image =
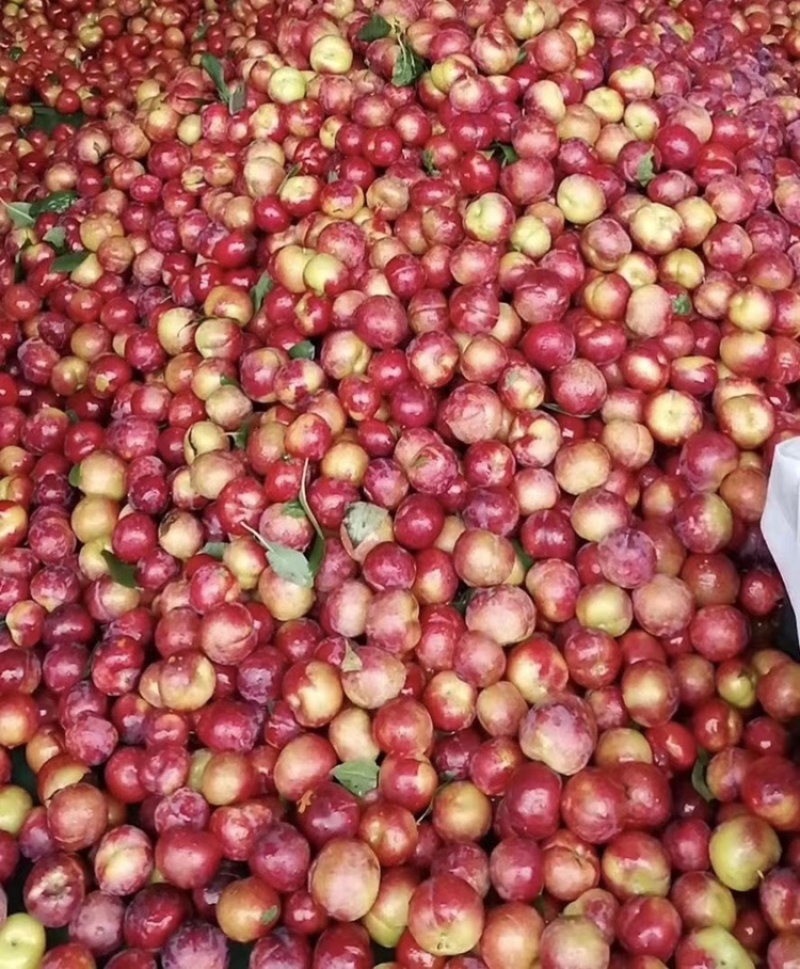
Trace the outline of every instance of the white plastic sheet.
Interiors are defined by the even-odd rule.
[[[765,506],[761,522],[762,534],[783,580],[798,623],[798,636],[800,636],[800,436],[780,443],[775,450],[770,475]]]

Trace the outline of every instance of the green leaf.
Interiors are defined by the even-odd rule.
[[[265,298],[274,288],[274,283],[268,273],[264,272],[252,289],[250,295],[254,305],[255,313],[261,309]]]
[[[343,763],[332,770],[331,774],[345,789],[359,797],[364,796],[377,788],[380,769],[376,762],[367,760],[354,760]]]
[[[529,570],[534,563],[534,559],[526,552],[518,540],[514,540],[512,544],[513,544],[518,557],[522,565],[526,572]]]
[[[410,47],[406,43],[401,41],[399,51],[399,55],[393,70],[392,82],[393,86],[401,87],[413,85],[424,72],[426,67],[424,60]]]
[[[88,119],[82,112],[66,115],[59,112],[55,109],[40,103],[35,103],[31,105],[34,111],[34,118],[27,128],[31,130],[40,130],[50,135],[61,125],[65,125],[77,128],[83,126]]]
[[[238,431],[229,433],[236,449],[240,450],[244,450],[247,446],[249,438],[252,428],[250,423],[245,423]]]
[[[15,62],[20,59],[24,52],[23,48],[18,46],[10,48],[9,55],[10,59]]]
[[[103,550],[102,555],[108,567],[110,576],[114,582],[127,588],[138,588],[138,584],[136,580],[136,567],[127,563],[122,563],[111,551]]]
[[[636,178],[639,185],[645,188],[655,178],[654,157],[652,149],[643,157],[637,168],[636,174]]]
[[[311,552],[308,558],[309,569],[314,579],[318,574],[323,561],[326,549],[326,540],[322,535],[318,534],[315,539]]]
[[[492,147],[492,156],[498,159],[503,167],[510,165],[519,160],[519,156],[513,146],[499,143],[495,143]]]
[[[464,615],[469,604],[479,590],[472,588],[465,588],[457,593],[453,600],[452,606],[460,613]]]
[[[716,799],[708,786],[706,778],[706,771],[709,760],[709,756],[704,750],[698,750],[698,754],[691,775],[691,782],[694,789],[705,801],[710,802]]]
[[[544,410],[552,413],[563,414],[569,413],[557,404],[552,402],[545,402],[540,404],[540,408]]]
[[[218,560],[222,560],[225,551],[227,547],[227,543],[219,542],[207,542],[200,551],[200,552]]]
[[[384,509],[368,502],[355,502],[349,506],[344,518],[345,529],[354,547],[357,547],[376,533],[388,518],[388,512]]]
[[[85,250],[78,250],[78,251],[66,253],[56,258],[51,267],[53,271],[69,273],[80,267],[85,260],[89,257],[90,253]]]
[[[308,503],[306,488],[306,480],[310,461],[306,460],[304,465],[299,494],[299,501],[301,505],[318,536],[324,541],[325,536],[315,516]]]
[[[279,910],[277,906],[273,906],[264,912],[263,912],[260,918],[261,925],[271,925],[277,918],[279,914]]]
[[[295,519],[306,518],[306,513],[299,499],[285,503],[283,506],[283,513],[289,517]]]
[[[72,487],[79,488],[80,486],[80,464],[74,465],[70,471],[68,478],[69,483]]]
[[[192,37],[192,41],[199,41],[205,39],[208,33],[209,29],[208,24],[201,22],[198,26],[195,32]]]
[[[363,662],[356,651],[348,644],[346,648],[346,652],[340,668],[342,672],[356,672],[363,669]]]
[[[80,419],[78,415],[75,411],[71,409],[67,409],[65,412],[70,424],[74,425],[80,422]]]
[[[227,104],[229,101],[229,93],[224,76],[224,67],[222,63],[218,58],[211,54],[206,53],[201,56],[201,65],[214,83],[220,100]]]
[[[285,580],[305,588],[313,587],[314,577],[307,558],[303,553],[280,544],[272,542],[266,539],[258,532],[247,524],[242,525],[266,551],[269,564],[275,574]]]
[[[35,220],[31,215],[31,204],[22,202],[13,202],[11,203],[3,202],[4,205],[14,226],[20,228],[27,228],[31,227],[35,224]]]
[[[244,108],[246,101],[246,90],[244,85],[240,83],[229,95],[227,101],[229,111],[232,115],[237,113]]]
[[[291,347],[288,352],[288,356],[292,359],[302,359],[315,360],[316,349],[313,343],[309,340],[305,340]]]
[[[684,293],[674,298],[672,305],[673,312],[678,315],[683,316],[687,316],[691,314],[692,308],[692,303],[689,295]]]
[[[35,218],[44,213],[49,212],[60,214],[66,213],[80,197],[78,192],[70,190],[53,192],[44,199],[38,200],[31,204],[30,211],[30,215]]]
[[[53,227],[44,234],[43,241],[49,243],[57,250],[62,249],[66,244],[66,233],[64,228],[60,227]]]
[[[516,61],[516,65],[522,65],[528,63],[528,53],[526,49],[522,48],[519,52]]]
[[[239,387],[239,384],[236,380],[225,375],[222,375],[220,379],[220,386],[228,386]]]
[[[384,18],[378,15],[373,15],[357,34],[357,39],[363,42],[368,43],[389,36],[392,32],[392,28],[389,22]]]
[[[424,171],[430,176],[436,176],[440,174],[434,160],[434,156],[432,151],[423,151],[421,160]]]

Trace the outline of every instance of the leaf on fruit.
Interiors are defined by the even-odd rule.
[[[248,423],[242,426],[238,431],[229,433],[232,440],[234,447],[239,450],[244,450],[247,446],[251,430],[251,425]]]
[[[31,204],[22,202],[2,202],[14,226],[18,228],[27,228],[31,227],[35,224],[35,220],[31,214]]]
[[[222,375],[220,379],[220,386],[228,386],[239,387],[239,384],[236,380],[225,375]]]
[[[302,552],[265,539],[261,534],[250,526],[243,523],[243,528],[266,550],[268,562],[273,572],[284,580],[305,588],[312,588],[314,577],[307,558]]]
[[[227,547],[227,544],[222,542],[207,542],[200,551],[201,554],[205,554],[219,561],[223,559],[224,553]]]
[[[363,662],[356,651],[348,644],[346,648],[345,655],[340,668],[342,672],[357,672],[363,670]]]
[[[540,405],[540,408],[546,411],[554,413],[563,414],[567,414],[568,412],[555,403],[551,402],[545,402]]]
[[[73,466],[69,473],[68,479],[69,483],[72,487],[79,488],[80,486],[80,464]]]
[[[283,513],[288,517],[295,519],[305,518],[306,514],[304,508],[299,500],[294,500],[284,504],[283,509]]]
[[[109,574],[113,581],[119,585],[129,588],[138,588],[138,584],[136,578],[136,566],[120,561],[111,551],[103,550],[102,555],[108,568]]]
[[[252,289],[250,294],[254,305],[255,313],[261,309],[265,298],[274,288],[274,283],[268,273],[264,272]]]
[[[23,48],[16,46],[10,49],[9,54],[10,59],[15,62],[20,59],[24,52]]]
[[[525,48],[521,48],[518,54],[516,61],[516,65],[522,65],[528,63],[528,52]]]
[[[224,67],[221,61],[213,55],[206,53],[201,56],[201,65],[213,82],[216,88],[219,99],[228,104],[229,94],[224,76]]]
[[[315,530],[319,538],[324,541],[325,536],[308,502],[306,487],[306,481],[308,474],[309,461],[305,460],[298,499],[305,513]],[[321,552],[324,554],[324,544]]]
[[[80,419],[78,415],[75,411],[71,409],[66,409],[65,413],[68,419],[69,423],[73,425],[79,423]]]
[[[497,158],[500,162],[503,168],[519,160],[519,155],[512,145],[503,144],[499,143],[495,143],[491,149],[493,157]]]
[[[56,258],[51,267],[53,271],[58,272],[70,273],[81,266],[85,260],[89,257],[90,253],[85,250],[78,250],[78,251],[66,253]]]
[[[326,540],[322,535],[318,534],[315,539],[311,552],[308,559],[309,568],[313,577],[317,577],[323,561],[326,549]]]
[[[240,83],[229,95],[227,101],[229,111],[232,115],[237,113],[245,107],[246,99],[246,90],[244,85]]]
[[[61,125],[66,125],[72,127],[80,127],[87,122],[87,118],[81,111],[69,115],[60,113],[56,109],[40,103],[33,103],[31,106],[34,112],[33,120],[26,127],[31,130],[40,130],[50,135]]]
[[[424,60],[406,43],[401,41],[399,48],[399,55],[393,70],[392,82],[393,86],[401,87],[413,85],[424,72],[426,67]]]
[[[193,41],[199,41],[205,39],[208,33],[209,28],[207,24],[201,22],[198,26],[192,38]]]
[[[356,502],[350,505],[344,518],[344,523],[346,531],[354,548],[356,548],[366,540],[372,537],[383,525],[388,518],[388,512],[379,506],[366,502]]]
[[[433,152],[429,150],[423,152],[421,158],[423,170],[430,176],[438,176],[440,173],[435,163]]]
[[[453,606],[458,612],[464,615],[471,601],[477,593],[478,590],[473,588],[465,588],[454,597]]]
[[[36,201],[31,204],[30,211],[31,216],[35,218],[44,213],[53,213],[62,214],[67,212],[80,197],[77,191],[67,190],[50,193],[46,198]]]
[[[637,168],[636,174],[636,178],[639,185],[645,188],[655,178],[654,155],[650,150],[642,159]]]
[[[266,910],[261,916],[260,920],[261,924],[268,926],[272,924],[277,918],[279,914],[279,910],[277,906],[273,906]]]
[[[392,28],[389,22],[384,18],[378,15],[373,15],[361,29],[357,35],[357,39],[365,43],[367,43],[387,37],[392,33]]]
[[[515,550],[522,566],[526,572],[533,566],[534,560],[525,550],[519,541],[515,540],[513,543]]]
[[[332,770],[331,775],[346,789],[358,797],[364,796],[377,788],[380,769],[376,762],[367,760],[356,760],[343,763]]]
[[[706,778],[706,771],[709,760],[708,754],[704,750],[699,750],[691,775],[691,782],[694,789],[705,801],[710,802],[716,799],[708,785]]]
[[[302,359],[315,360],[316,349],[313,343],[309,340],[305,340],[291,347],[288,351],[288,356],[292,359]]]
[[[691,298],[686,294],[681,294],[673,300],[672,308],[674,313],[681,316],[687,316],[691,314],[692,308]]]
[[[57,250],[63,249],[66,244],[66,233],[64,228],[60,227],[53,227],[44,234],[43,241],[50,244]]]

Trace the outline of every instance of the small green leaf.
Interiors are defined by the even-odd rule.
[[[348,644],[346,648],[346,652],[340,668],[342,672],[357,672],[363,670],[363,662],[356,651]]]
[[[201,56],[201,65],[214,83],[218,95],[221,100],[227,104],[229,99],[229,94],[224,75],[224,67],[222,63],[218,58],[211,54],[206,53]]]
[[[552,413],[563,414],[569,413],[557,404],[552,402],[545,402],[540,404],[540,408],[544,410]]]
[[[375,535],[389,517],[387,510],[368,502],[355,502],[349,506],[344,518],[344,526],[353,546],[357,547],[365,541]]]
[[[299,501],[301,505],[318,536],[324,541],[325,536],[308,502],[306,488],[306,480],[308,472],[309,461],[305,460],[299,494]]]
[[[424,72],[426,67],[424,60],[410,47],[406,43],[401,41],[399,49],[399,55],[394,67],[392,79],[392,85],[402,87],[413,85]]]
[[[44,234],[43,241],[52,245],[57,250],[62,249],[66,243],[66,233],[64,228],[60,227],[53,227]]]
[[[378,15],[373,15],[357,34],[357,39],[363,42],[368,43],[389,36],[392,32],[392,28],[389,22],[384,18]]]
[[[225,375],[222,375],[220,379],[220,386],[228,386],[239,387],[239,384],[236,380]]]
[[[18,46],[10,48],[9,55],[10,59],[15,62],[20,59],[24,52],[23,48]]]
[[[332,770],[331,775],[346,789],[358,797],[364,796],[377,788],[380,769],[376,762],[367,760],[356,760],[343,763]]]
[[[644,156],[637,167],[636,176],[637,181],[644,189],[655,178],[654,155],[652,149]]]
[[[262,925],[270,925],[277,919],[279,912],[278,906],[273,906],[262,913],[260,920]]]
[[[227,101],[229,110],[232,115],[237,113],[244,108],[246,101],[246,90],[243,84],[240,84],[230,93]]]
[[[534,559],[527,553],[518,540],[516,540],[512,543],[522,566],[526,572],[531,568],[534,563]]]
[[[265,298],[274,288],[274,283],[268,273],[264,272],[252,289],[250,294],[254,305],[255,313],[261,309]]]
[[[200,552],[221,561],[228,544],[222,542],[207,542],[200,551]]]
[[[429,150],[423,152],[421,160],[424,171],[431,177],[441,174],[436,166],[433,152]]]
[[[528,53],[526,49],[522,48],[519,52],[516,61],[516,65],[522,65],[528,63]]]
[[[476,594],[478,590],[473,588],[465,588],[454,596],[452,606],[460,613],[464,615],[469,604]]]
[[[295,519],[306,518],[306,513],[299,499],[285,503],[283,506],[283,513],[288,517]]]
[[[673,312],[680,316],[687,316],[691,314],[692,308],[692,303],[689,295],[684,293],[674,298],[672,305]]]
[[[323,561],[326,549],[326,540],[322,535],[317,534],[310,554],[308,558],[308,563],[311,574],[314,578],[318,575]]]
[[[238,431],[229,433],[236,449],[240,450],[244,450],[247,446],[249,438],[252,428],[250,423],[245,423]]]
[[[267,552],[267,558],[271,568],[280,578],[305,588],[313,587],[314,576],[309,565],[309,561],[303,553],[280,544],[269,541],[248,525],[242,525]]]
[[[14,226],[20,228],[27,228],[31,227],[35,224],[35,220],[31,214],[31,204],[22,202],[3,203]]]
[[[61,272],[70,273],[81,266],[84,261],[89,257],[90,253],[85,250],[78,250],[78,251],[66,253],[56,258],[51,267],[54,272]]]
[[[519,156],[513,146],[499,143],[495,143],[492,147],[492,155],[500,161],[502,167],[505,167],[519,160]]]
[[[204,40],[208,34],[209,26],[205,23],[201,22],[198,26],[195,32],[192,37],[192,41],[197,41]]]
[[[68,479],[69,483],[72,487],[79,488],[80,486],[80,464],[73,466],[69,473]]]
[[[314,345],[310,340],[306,340],[295,345],[289,349],[288,354],[291,359],[302,359],[315,360],[316,350]]]
[[[716,800],[708,785],[706,778],[706,771],[709,760],[708,754],[702,750],[698,750],[698,754],[691,775],[691,782],[694,789],[705,801],[710,802]]]
[[[121,562],[111,551],[103,550],[102,555],[108,567],[109,573],[113,581],[119,585],[129,588],[138,588],[138,584],[136,580],[136,566]]]
[[[50,212],[60,214],[66,213],[80,197],[78,192],[70,190],[53,192],[44,199],[38,200],[31,204],[30,215],[35,218],[44,213]]]
[[[65,412],[70,424],[74,425],[80,422],[80,419],[78,415],[75,411],[71,409],[67,409]]]

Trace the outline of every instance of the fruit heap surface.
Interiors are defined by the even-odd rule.
[[[8,0],[0,21],[0,968],[23,969],[792,969],[800,968],[800,768],[793,740],[800,715],[800,666],[786,653],[776,620],[785,594],[758,527],[775,446],[800,432],[800,2],[495,0],[234,0],[230,3]]]

